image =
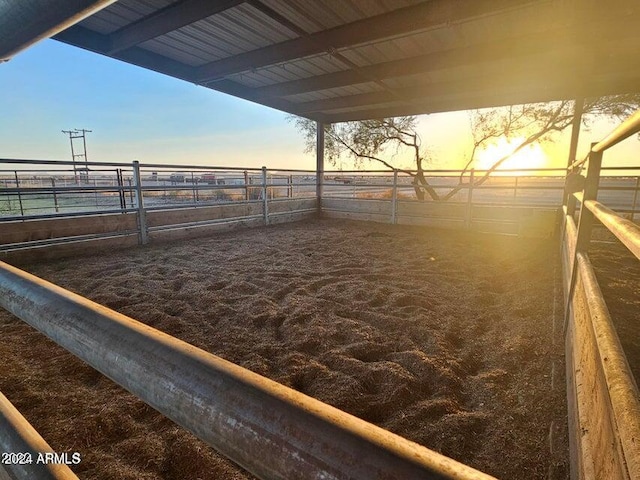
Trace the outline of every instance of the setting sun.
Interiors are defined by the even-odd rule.
[[[509,169],[541,168],[546,166],[547,162],[547,157],[539,144],[532,144],[525,147],[500,165],[500,170]],[[522,138],[517,138],[510,140],[502,137],[497,143],[489,146],[484,150],[478,153],[477,157],[476,168],[485,170],[490,168],[494,163],[504,156],[507,155],[520,145],[526,139]]]

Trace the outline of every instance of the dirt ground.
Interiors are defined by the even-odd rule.
[[[131,249],[97,256],[21,266],[26,270],[213,353],[500,478],[568,479],[568,453],[557,245],[551,240],[536,240],[356,222],[319,220],[233,232],[203,239]],[[246,479],[252,477],[213,450],[3,310],[0,314],[0,389],[58,452],[81,452],[82,462],[73,468],[82,479]]]

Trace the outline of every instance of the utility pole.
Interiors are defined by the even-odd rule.
[[[93,131],[82,128],[84,129],[62,130],[62,133],[68,134],[70,142],[71,152],[73,164],[75,183],[79,183],[78,178],[82,181],[88,181],[88,171],[89,173],[86,143],[86,133],[89,133]],[[82,143],[80,153],[75,153],[77,149],[74,149],[74,140],[78,140],[82,138]],[[80,167],[76,162],[77,158],[80,163]],[[84,158],[84,167],[81,163]]]

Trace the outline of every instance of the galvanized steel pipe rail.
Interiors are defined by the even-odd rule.
[[[597,359],[603,372],[611,401],[610,405],[614,418],[614,422],[623,452],[626,466],[630,479],[637,479],[640,475],[640,408],[639,393],[632,373],[620,342],[588,256],[583,253],[579,253],[576,258],[589,311],[594,338],[598,348],[599,358]]]
[[[595,217],[615,235],[639,260],[640,258],[640,226],[630,220],[624,218],[598,201],[592,200],[585,201],[585,207],[593,213]]]
[[[604,139],[593,146],[591,150],[593,152],[602,152],[611,147],[619,143],[634,134],[640,132],[640,110],[638,110],[628,118],[615,129]]]
[[[6,478],[3,473],[7,474],[10,479],[39,480],[79,480],[66,464],[52,464],[38,463],[38,453],[54,453],[54,451],[3,394],[0,392],[0,453],[6,453],[13,452],[31,456],[29,461],[22,457],[23,463],[17,462],[11,462],[7,464],[0,464],[0,479]]]
[[[258,477],[265,479],[404,479],[491,479],[487,475],[238,366],[0,261],[0,305],[8,310],[179,424]]]

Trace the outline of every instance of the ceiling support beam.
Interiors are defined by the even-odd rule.
[[[615,28],[600,25],[598,37],[591,39],[587,38],[580,32],[566,28],[525,35],[440,51],[403,59],[396,60],[295,80],[255,88],[255,93],[260,97],[280,97],[294,95],[363,83],[376,79],[381,80],[411,75],[415,75],[464,66],[474,66],[489,62],[494,62],[538,54],[545,55],[558,50],[559,46],[579,45],[586,51],[588,43],[591,52],[600,50],[605,42],[619,42],[621,32],[632,32],[634,27],[630,22],[618,23]],[[584,25],[588,31],[590,25]]]
[[[482,65],[482,69],[477,69],[474,76],[463,80],[459,80],[440,82],[425,82],[397,89],[392,93],[385,91],[379,91],[331,98],[327,98],[296,104],[296,111],[303,114],[319,111],[325,111],[353,108],[359,108],[369,105],[392,103],[399,100],[411,103],[421,98],[428,97],[441,97],[453,95],[460,92],[469,93],[478,91],[508,89],[518,85],[527,84],[545,85],[559,80],[570,82],[584,78],[590,71],[590,65],[584,63],[568,61],[576,55],[568,53],[557,58],[553,62],[536,60],[530,60],[525,57],[506,65]],[[549,76],[549,70],[554,72],[553,78]]]
[[[53,36],[115,2],[117,0],[69,0],[62,2],[54,0],[45,0],[0,2],[0,63],[7,61],[15,55],[42,40]]]
[[[113,54],[180,28],[221,12],[241,4],[245,0],[183,0],[177,3],[172,4],[156,12],[126,26],[109,35],[110,47],[106,53]]]
[[[376,118],[384,118],[398,116],[427,114],[454,111],[498,107],[508,105],[550,102],[574,97],[578,95],[588,97],[598,97],[615,93],[625,92],[630,93],[637,92],[637,87],[640,83],[640,79],[637,75],[626,78],[605,78],[582,85],[577,92],[574,82],[552,85],[527,84],[503,92],[489,87],[483,91],[450,96],[446,98],[437,98],[426,101],[414,101],[410,105],[402,104],[377,108],[367,108],[323,115],[323,121],[327,123],[335,123]]]
[[[142,67],[192,82],[195,80],[195,72],[193,67],[144,49],[136,47],[110,55],[113,58]],[[75,26],[56,35],[53,39],[105,55],[109,55],[108,51],[109,47],[109,37],[90,30],[80,26]]]
[[[453,2],[449,0],[433,0],[371,17],[299,38],[279,43],[227,58],[208,63],[198,68],[197,78],[201,82],[206,82],[251,69],[279,63],[348,46],[355,45],[444,25],[494,13],[503,10],[516,8],[533,0],[460,0]]]
[[[566,164],[569,166],[573,164],[577,160],[576,157],[579,136],[582,120],[585,98],[576,98],[574,105],[574,116],[572,124],[571,134],[568,163]]]

